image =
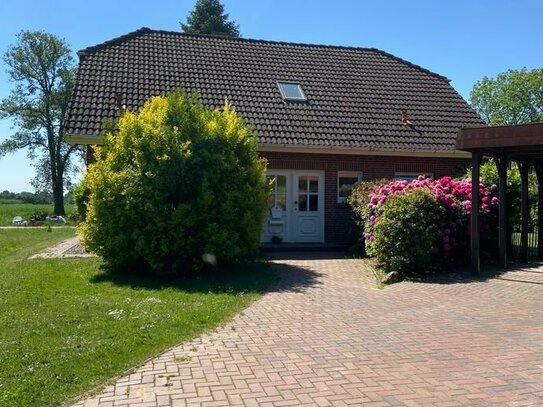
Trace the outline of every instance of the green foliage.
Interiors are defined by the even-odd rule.
[[[347,201],[351,208],[354,218],[352,222],[354,223],[359,247],[363,250],[363,254],[366,254],[364,234],[364,226],[366,222],[367,214],[367,208],[370,201],[370,194],[374,189],[375,187],[386,184],[391,181],[387,179],[378,179],[380,180],[364,181],[362,182],[355,187],[347,199]]]
[[[74,202],[76,209],[77,216],[79,221],[85,221],[86,217],[87,209],[87,204],[90,198],[90,190],[87,188],[84,177],[80,182],[80,183],[74,186],[72,193],[72,198]]]
[[[10,78],[16,85],[7,98],[0,102],[0,118],[11,118],[15,124],[16,132],[0,144],[0,156],[21,149],[27,149],[31,158],[35,159],[37,175],[33,182],[35,189],[52,191],[55,205],[54,214],[64,215],[63,188],[74,168],[73,156],[80,148],[66,144],[64,138],[63,127],[75,76],[75,70],[70,48],[63,40],[45,32],[22,31],[17,38],[17,43],[9,48],[5,54],[4,59]]]
[[[36,212],[41,212],[49,215],[53,214],[53,204],[41,205],[18,203],[0,203],[0,226],[10,226],[14,217],[17,216],[21,216],[24,220],[28,221],[30,220],[30,216]],[[69,217],[74,210],[73,205],[66,204],[66,211]]]
[[[187,18],[186,24],[181,23],[181,27],[185,33],[194,34],[204,34],[223,35],[235,37],[240,37],[239,26],[233,21],[228,21],[229,14],[225,13],[223,4],[218,0],[198,0],[193,10]]]
[[[35,192],[37,193],[25,192],[16,193],[5,190],[0,193],[0,202],[11,203],[9,202],[18,203],[41,204],[50,204],[53,202],[52,195],[46,192]]]
[[[512,231],[519,228],[521,223],[521,185],[520,172],[516,163],[512,162],[510,167],[507,172],[507,210],[509,222],[509,229]],[[538,200],[537,193],[537,178],[535,172],[529,173],[529,204],[531,209],[529,223],[530,229],[537,224],[537,204]],[[481,164],[480,171],[480,177],[484,184],[489,185],[499,185],[499,175],[494,161],[490,159],[485,161]],[[471,179],[471,168],[468,168],[464,176]]]
[[[265,163],[257,155],[257,136],[226,103],[224,109],[207,110],[196,96],[177,91],[166,97],[155,97],[149,100],[138,113],[125,113],[119,121],[119,134],[107,136],[105,147],[97,150],[97,162],[88,168],[84,181],[91,192],[85,223],[80,228],[86,247],[104,258],[111,265],[128,270],[132,267],[142,266],[156,273],[183,273],[203,265],[203,259],[216,259],[222,263],[231,263],[246,257],[257,249],[268,193],[265,183]]]
[[[489,125],[509,125],[538,122],[543,121],[543,68],[534,69],[529,71],[525,68],[520,70],[510,70],[501,73],[495,78],[485,77],[474,85],[470,95],[471,105]]]
[[[30,222],[44,222],[46,219],[48,215],[48,213],[44,211],[38,210],[36,210],[31,214],[29,218]]]
[[[379,266],[386,272],[396,271],[404,275],[412,275],[426,272],[431,263],[432,249],[437,243],[439,238],[439,220],[443,210],[440,206],[436,198],[431,192],[421,189],[416,189],[390,198],[384,203],[382,215],[376,225],[375,230],[375,241],[372,247],[372,253],[375,257]]]
[[[44,229],[21,228],[16,230],[0,230],[0,344],[0,384],[0,407],[48,407],[72,405],[69,401],[86,392],[100,387],[113,377],[117,376],[174,345],[188,340],[223,323],[256,299],[274,276],[266,265],[259,263],[225,273],[205,273],[193,279],[181,278],[169,280],[141,276],[105,274],[99,258],[28,260],[29,256],[74,235],[73,229],[55,228],[49,233]]]

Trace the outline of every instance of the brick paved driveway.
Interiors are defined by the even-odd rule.
[[[260,300],[219,330],[172,349],[119,380],[94,398],[82,402],[76,406],[218,406],[231,405],[262,406],[339,406],[352,405],[375,406],[446,406],[543,405],[543,269],[534,268],[511,272],[485,281],[442,281],[419,283],[401,283],[380,291],[375,289],[371,277],[360,260],[324,258],[277,260],[274,267],[282,278],[281,282]]]

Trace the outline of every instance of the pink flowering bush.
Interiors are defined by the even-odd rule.
[[[402,195],[409,191],[421,189],[427,191],[435,197],[436,201],[443,210],[435,223],[438,228],[438,238],[430,249],[433,264],[462,263],[468,259],[470,228],[470,214],[474,206],[480,211],[481,217],[482,247],[488,254],[495,245],[497,234],[497,224],[498,202],[496,185],[486,186],[482,182],[479,184],[480,200],[475,206],[471,199],[471,179],[455,180],[449,177],[434,180],[421,176],[412,181],[391,181],[372,186],[363,198],[360,193],[352,193],[350,201],[351,205],[363,225],[365,249],[368,255],[378,257],[380,253],[376,252],[376,241],[379,237],[379,224],[386,208],[386,202],[392,197]],[[416,233],[407,231],[406,239],[414,241],[420,237]],[[432,216],[420,210],[417,216]]]

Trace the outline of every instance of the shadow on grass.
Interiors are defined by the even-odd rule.
[[[155,276],[144,274],[140,272],[131,272],[115,270],[106,266],[102,266],[102,273],[93,276],[90,281],[95,284],[110,283],[121,286],[128,286],[134,289],[149,290],[176,289],[187,292],[202,292],[235,294],[257,292],[300,291],[317,283],[318,273],[308,269],[284,264],[272,264],[261,260],[253,263],[224,268],[219,270],[207,270],[185,276]]]
[[[484,282],[493,279],[522,283],[533,284],[539,284],[543,285],[543,263],[539,262],[527,263],[510,262],[507,268],[502,268],[494,264],[482,265],[480,274],[477,275],[472,273],[469,267],[458,268],[448,271],[444,271],[440,273],[430,274],[418,277],[410,278],[409,281],[420,283],[439,284],[467,284],[477,282]],[[526,279],[520,276],[524,273],[528,273],[535,274],[536,281]]]

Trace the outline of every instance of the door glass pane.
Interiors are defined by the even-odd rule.
[[[300,176],[299,178],[298,185],[299,183],[298,187],[299,193],[303,193],[307,192],[307,185],[308,177],[306,176]]]
[[[267,185],[270,185],[272,193],[275,192],[276,186],[275,187],[276,181],[276,177],[272,175],[267,175],[269,176],[266,176]]]
[[[318,211],[318,195],[310,195],[309,198],[309,211]]]
[[[307,195],[303,194],[300,194],[298,197],[298,207],[299,211],[307,211]]]
[[[277,194],[277,196],[276,205],[280,207],[284,210],[286,210],[286,195],[284,194]]]
[[[309,191],[313,193],[317,193],[318,191],[318,177],[312,176],[310,177],[309,178]]]
[[[279,174],[276,178],[277,186],[277,192],[280,193],[286,193],[286,176],[280,175]]]
[[[268,208],[271,208],[275,206],[275,195],[273,194],[271,194],[268,199]]]

